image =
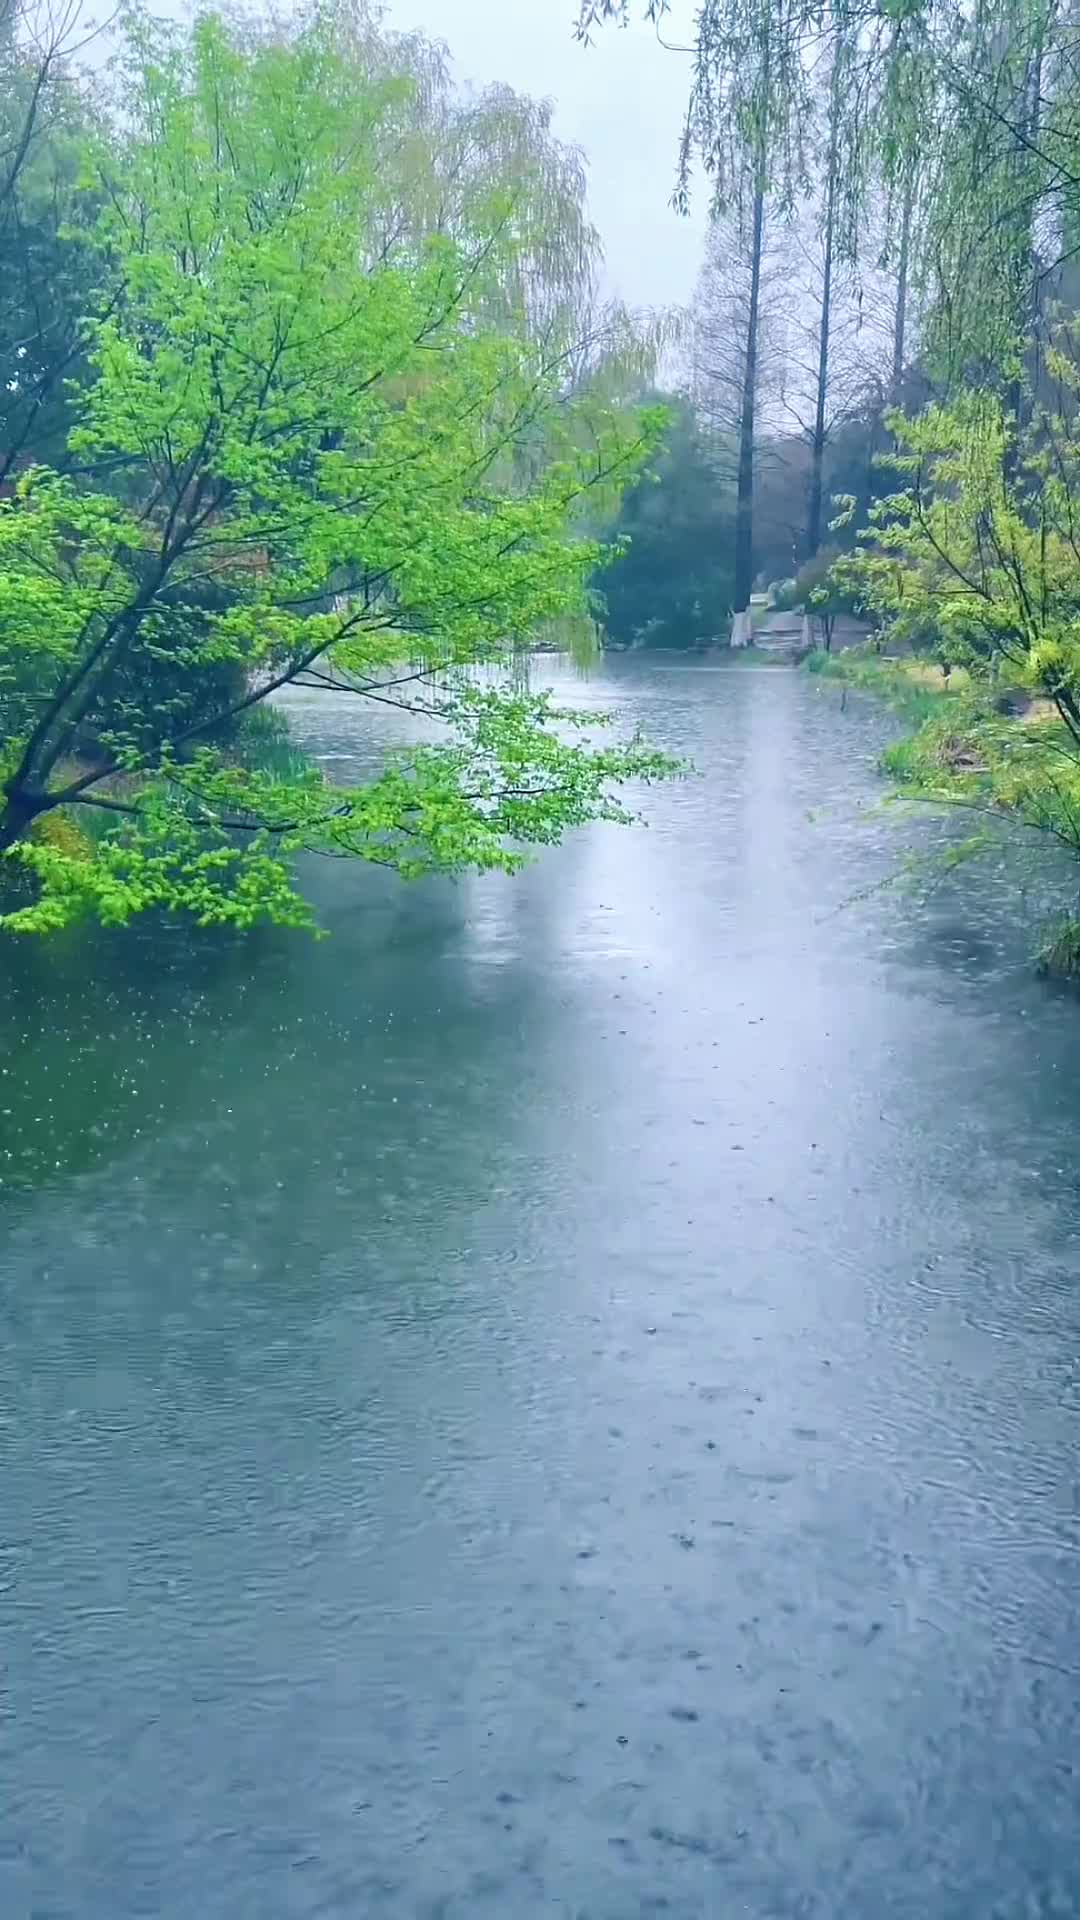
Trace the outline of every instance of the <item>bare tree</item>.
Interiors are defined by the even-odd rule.
[[[109,23],[89,18],[82,0],[0,0],[0,84],[3,90],[3,118],[0,127],[0,219],[5,219],[36,141],[46,127],[53,91],[63,80],[65,67],[105,30]]]
[[[755,572],[753,506],[755,474],[762,449],[782,428],[786,354],[786,220],[765,192],[755,193],[745,216],[737,207],[714,215],[708,231],[705,260],[694,296],[691,330],[691,393],[697,412],[711,435],[718,478],[736,488],[734,596],[736,618],[746,615]],[[743,644],[748,635],[733,631],[733,644]]]
[[[807,451],[805,519],[798,543],[801,558],[811,559],[823,543],[828,507],[824,485],[828,448],[847,425],[882,409],[890,395],[896,294],[895,273],[873,261],[865,264],[838,257],[835,240],[819,201],[811,200],[788,227],[786,265],[787,315],[777,408],[780,434],[803,442]]]

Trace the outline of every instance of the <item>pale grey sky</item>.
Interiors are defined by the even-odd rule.
[[[688,59],[658,46],[653,30],[638,21],[626,30],[605,29],[588,48],[573,40],[574,0],[387,0],[386,24],[399,29],[417,28],[450,47],[457,78],[481,86],[498,81],[555,104],[554,129],[559,137],[584,149],[589,165],[591,215],[603,238],[610,289],[635,306],[682,304],[689,298],[700,262],[704,221],[699,202],[688,219],[678,216],[669,205],[681,118],[688,84]],[[681,0],[671,12],[676,23],[689,15],[689,0]]]

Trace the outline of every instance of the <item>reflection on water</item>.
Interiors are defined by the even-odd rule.
[[[0,1589],[5,1695],[0,1730],[0,1913],[83,1920],[392,1914],[398,1920],[647,1915],[965,1920],[1080,1911],[1075,1835],[1080,1537],[1076,1130],[1080,1027],[1072,1004],[1035,983],[999,877],[959,872],[923,908],[878,887],[907,847],[950,830],[881,813],[872,768],[884,721],[798,674],[622,660],[568,698],[607,701],[699,766],[700,778],[648,797],[649,827],[582,834],[521,878],[406,888],[334,865],[311,875],[332,939],[207,946],[180,934],[101,942],[93,995],[79,948],[6,958],[2,1162],[10,1196],[0,1275]],[[310,698],[296,712],[311,747],[342,767],[378,759],[371,718]]]

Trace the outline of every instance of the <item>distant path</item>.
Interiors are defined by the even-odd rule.
[[[803,642],[803,617],[800,611],[771,611],[754,633],[754,646],[763,650],[783,650],[801,646]]]
[[[754,645],[761,650],[782,650],[804,645],[803,616],[799,610],[769,612],[754,634]],[[872,631],[870,624],[847,614],[840,614],[834,617],[831,650],[838,651],[866,642]],[[822,622],[816,618],[811,621],[810,640],[816,646],[824,645]]]

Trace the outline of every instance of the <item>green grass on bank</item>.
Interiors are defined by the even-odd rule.
[[[970,676],[962,669],[955,670],[946,678],[937,666],[924,660],[891,657],[860,647],[834,653],[818,649],[808,655],[805,663],[808,671],[825,678],[838,680],[885,699],[913,728],[921,726],[941,709],[941,702],[971,693]]]
[[[905,795],[995,814],[1004,827],[1011,813],[1021,823],[1053,831],[1053,815],[993,784],[992,769],[1002,753],[1017,766],[1023,763],[1026,748],[1036,757],[1054,745],[1055,711],[1046,699],[1032,699],[1023,689],[975,683],[962,668],[945,676],[936,664],[915,658],[893,658],[860,647],[834,654],[818,650],[805,660],[808,671],[883,699],[900,717],[908,730],[885,748],[878,763],[900,799]],[[1037,931],[1033,957],[1039,973],[1080,983],[1080,918],[1067,911]],[[990,843],[985,832],[951,851],[959,858]]]

